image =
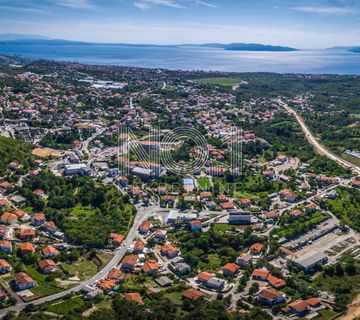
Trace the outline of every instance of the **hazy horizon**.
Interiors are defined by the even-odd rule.
[[[255,43],[293,47],[301,49],[319,49],[337,46],[356,46],[360,35],[360,0],[345,1],[339,0],[294,1],[284,0],[260,0],[255,3],[251,1],[220,0],[103,0],[18,0],[12,1],[0,0],[0,27],[3,33],[17,33],[30,34],[57,39],[90,42],[112,43],[153,44],[167,45],[176,44],[231,43]]]

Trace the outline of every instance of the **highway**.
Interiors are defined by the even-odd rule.
[[[4,316],[9,312],[13,311],[15,312],[19,312],[24,309],[28,305],[39,305],[59,299],[69,294],[81,291],[85,286],[92,285],[105,277],[110,270],[118,265],[133,241],[138,235],[138,228],[142,221],[156,214],[159,209],[160,208],[156,205],[148,207],[137,207],[138,212],[134,218],[133,224],[126,238],[121,245],[115,251],[115,255],[106,266],[91,278],[71,288],[52,295],[37,299],[32,301],[28,303],[23,302],[11,307],[0,310],[0,319]]]
[[[350,162],[343,159],[332,152],[325,147],[325,146],[318,142],[306,124],[301,116],[284,102],[280,100],[276,100],[276,102],[291,114],[293,114],[300,125],[309,143],[315,148],[318,153],[327,157],[330,159],[335,161],[344,167],[349,168],[356,174],[360,174],[360,167]]]

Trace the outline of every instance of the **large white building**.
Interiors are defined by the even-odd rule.
[[[75,164],[69,164],[65,165],[64,171],[64,175],[90,175],[91,173],[91,169],[84,163],[77,163]]]
[[[229,215],[229,219],[228,223],[231,224],[251,224],[252,220],[252,213],[247,211],[231,210],[230,209]]]

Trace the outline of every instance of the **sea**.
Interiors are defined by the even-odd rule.
[[[16,55],[22,57],[63,61],[72,61],[86,64],[127,66],[153,68],[164,68],[174,70],[194,70],[236,72],[265,72],[288,73],[335,74],[360,74],[360,53],[354,53],[341,49],[317,50],[306,50],[287,52],[236,51],[225,50],[220,48],[214,48],[191,46],[149,46],[105,45],[69,44],[59,45],[37,44],[0,44],[0,54]]]

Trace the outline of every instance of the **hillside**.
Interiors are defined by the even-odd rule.
[[[33,158],[31,153],[32,145],[13,139],[0,136],[0,174],[2,177],[8,168],[8,163],[15,161],[21,164],[26,168],[30,167],[32,163]]]

